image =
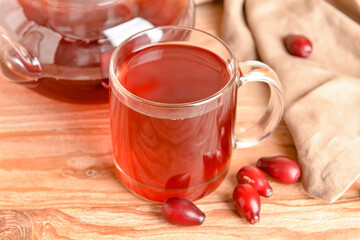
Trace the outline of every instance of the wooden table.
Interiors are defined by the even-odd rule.
[[[250,225],[234,211],[231,195],[236,183],[234,175],[241,166],[255,163],[259,157],[280,154],[296,157],[296,151],[287,127],[282,122],[274,134],[266,141],[253,148],[234,151],[230,171],[225,181],[215,192],[195,203],[206,213],[206,220],[201,227],[181,227],[168,224],[160,215],[161,205],[152,203],[139,199],[125,189],[118,178],[112,162],[108,113],[108,104],[74,104],[55,101],[38,94],[24,87],[7,82],[2,78],[0,82],[0,239],[68,239],[208,239],[360,239],[360,204],[359,200],[360,182],[358,181],[334,204],[311,198],[304,191],[300,183],[293,185],[283,185],[273,182],[274,195],[268,199],[262,198],[261,221],[255,225]],[[265,100],[262,92],[266,91],[262,86],[250,85],[241,89],[238,110],[247,112],[242,119],[250,122],[255,121],[261,114]],[[197,7],[197,27],[219,36],[222,13],[221,3],[209,3]]]

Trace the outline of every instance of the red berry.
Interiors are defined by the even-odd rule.
[[[190,182],[190,178],[191,178],[189,173],[182,173],[180,174],[174,175],[174,176],[168,179],[165,185],[165,188],[168,189],[185,188],[189,187]]]
[[[177,197],[173,197],[166,200],[162,207],[162,214],[165,219],[169,222],[176,225],[190,226],[201,225],[205,219],[205,214],[194,204],[190,201],[186,199]]]
[[[272,157],[264,157],[259,159],[257,163],[257,167],[261,169],[275,180],[281,183],[290,184],[297,182],[301,175],[301,170],[297,162],[292,159],[288,157],[282,156],[276,156]]]
[[[306,58],[311,54],[312,50],[312,45],[309,39],[304,36],[300,35],[294,35],[290,34],[284,38],[284,42],[287,50],[290,54],[299,57]]]
[[[270,197],[273,193],[272,189],[269,184],[267,179],[264,173],[258,168],[250,166],[247,166],[243,167],[238,171],[237,176],[238,183],[247,183],[251,185],[258,193],[260,195],[266,197]]]
[[[216,150],[214,153],[208,152],[203,155],[204,174],[203,175],[205,180],[208,180],[214,177],[222,171],[223,171],[226,166],[227,163],[226,154],[224,151],[220,150]]]
[[[260,199],[259,195],[255,189],[250,185],[245,183],[246,184],[240,184],[234,189],[233,196],[235,207],[238,213],[243,217],[250,223],[253,224],[257,223],[260,219]]]

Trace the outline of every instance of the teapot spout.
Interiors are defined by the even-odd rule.
[[[0,64],[2,73],[11,81],[17,83],[32,83],[36,82],[43,74],[42,67],[38,59],[30,54],[27,50],[16,41],[4,28],[0,26]]]

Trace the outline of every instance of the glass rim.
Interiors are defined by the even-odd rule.
[[[235,81],[236,77],[236,73],[237,63],[234,57],[232,52],[227,44],[223,40],[218,37],[211,34],[203,30],[198,29],[191,27],[180,26],[174,25],[168,25],[166,26],[162,26],[151,28],[144,30],[138,32],[130,36],[123,41],[116,47],[111,56],[109,68],[110,72],[109,74],[110,88],[113,83],[117,91],[121,90],[124,93],[129,97],[139,102],[156,107],[166,107],[177,108],[198,106],[212,101],[220,97],[226,90],[230,88]],[[147,32],[155,30],[161,30],[163,29],[177,29],[194,31],[199,33],[204,34],[214,39],[222,45],[230,56],[230,60],[235,63],[235,68],[231,73],[229,79],[223,88],[213,94],[209,96],[195,101],[180,103],[165,103],[148,100],[140,97],[134,94],[128,90],[118,81],[116,77],[116,73],[114,67],[114,63],[117,55],[122,46],[131,40]],[[213,52],[211,49],[206,49]],[[220,55],[219,58],[223,59]]]

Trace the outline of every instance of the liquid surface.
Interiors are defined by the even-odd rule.
[[[225,101],[211,101],[213,110],[203,113],[199,113],[196,117],[179,119],[173,119],[159,118],[136,111],[130,108],[117,97],[116,89],[110,88],[110,114],[114,161],[121,179],[125,186],[138,195],[156,202],[162,202],[171,197],[183,197],[191,200],[195,200],[205,196],[215,190],[225,177],[232,149],[231,133],[234,125],[236,86],[228,90],[232,92]],[[209,51],[199,48],[168,45],[161,45],[142,50],[139,55],[133,54],[118,72],[119,81],[125,85],[128,90],[144,98],[154,101],[178,103],[198,100],[213,94],[222,88],[228,80],[225,63]]]
[[[172,45],[157,45],[143,49],[130,55],[124,63],[120,65],[117,76],[121,84],[132,93],[142,98],[156,102],[167,103],[183,103],[197,101],[208,97],[214,94],[223,88],[226,84],[230,77],[225,64],[217,55],[207,50],[198,47],[179,45]]]

